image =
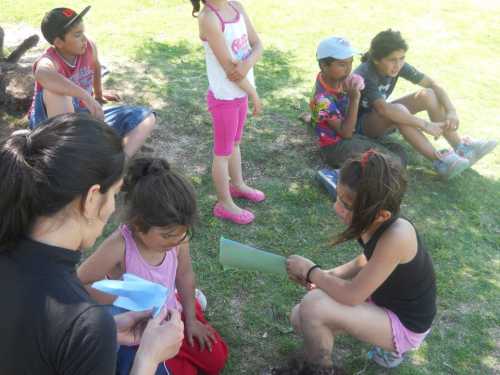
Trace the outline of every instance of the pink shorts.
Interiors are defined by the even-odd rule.
[[[366,302],[376,305],[386,311],[390,321],[393,339],[393,343],[397,353],[400,357],[406,352],[413,349],[417,349],[421,344],[430,331],[430,329],[423,333],[417,333],[410,330],[405,327],[395,313],[388,309],[377,305],[370,299]]]
[[[208,109],[212,116],[214,147],[214,154],[218,156],[230,156],[233,151],[235,143],[239,143],[243,134],[243,130],[247,116],[248,106],[248,96],[231,100],[222,100],[216,99],[210,89],[207,94],[207,101]]]

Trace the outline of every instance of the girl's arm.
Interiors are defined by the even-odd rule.
[[[371,258],[352,280],[344,280],[326,271],[316,268],[310,274],[310,281],[338,302],[347,305],[357,305],[364,302],[389,276],[399,264],[408,262],[415,256],[417,249],[417,242],[415,230],[408,221],[399,220],[398,224],[393,226],[385,232],[379,240]],[[305,280],[306,275],[313,263],[307,259],[297,256],[291,256],[287,262],[288,271],[294,279]]]
[[[456,110],[449,97],[446,91],[433,80],[429,76],[424,76],[424,78],[418,83],[421,87],[434,89],[433,90],[436,95],[439,102],[443,107],[445,111],[446,115],[447,128],[454,130],[458,129],[459,123],[459,119]]]
[[[364,254],[360,254],[360,255],[347,263],[344,264],[324,272],[328,272],[331,275],[341,279],[348,280],[354,278],[361,270],[367,263],[367,260]]]
[[[185,241],[179,246],[178,259],[178,266],[176,274],[176,284],[185,317],[186,324],[195,320],[196,320],[195,311],[195,275],[193,270],[189,247],[189,242]]]
[[[112,304],[117,297],[97,290],[90,286],[93,282],[105,279],[109,274],[113,272],[113,277],[120,277],[124,272],[124,255],[125,243],[118,229],[101,244],[97,250],[79,266],[76,274],[89,293],[92,298],[97,302],[103,304]]]
[[[253,67],[262,56],[263,50],[263,46],[261,41],[257,33],[254,28],[252,23],[245,10],[242,4],[236,1],[233,1],[232,4],[236,6],[241,15],[243,15],[247,29],[249,42],[252,49],[251,53],[244,61],[238,62],[231,73],[227,77],[232,81],[238,81],[242,79],[247,75],[249,70]]]
[[[373,107],[379,115],[399,124],[403,124],[417,128],[435,137],[441,136],[444,129],[445,123],[443,122],[431,122],[418,117],[402,109],[396,104],[386,102],[383,98],[373,101]]]
[[[205,347],[211,350],[212,344],[216,342],[215,337],[211,328],[197,320],[195,310],[195,275],[193,270],[189,247],[189,242],[186,241],[180,245],[178,256],[178,267],[176,275],[176,285],[185,318],[186,337],[190,345],[194,345],[194,338],[196,338],[202,351]]]

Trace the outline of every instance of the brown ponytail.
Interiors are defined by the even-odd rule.
[[[404,170],[398,162],[387,156],[374,150],[369,150],[359,157],[349,160],[345,163],[340,172],[340,184],[346,185],[354,194],[352,217],[351,223],[347,229],[343,232],[334,240],[334,244],[338,244],[352,239],[359,238],[364,231],[373,223],[379,212],[383,209],[388,211],[395,215],[399,213],[401,202],[407,187],[407,182]]]

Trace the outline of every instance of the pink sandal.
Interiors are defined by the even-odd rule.
[[[243,225],[251,223],[255,218],[254,214],[251,211],[243,209],[240,214],[236,214],[229,211],[225,209],[222,203],[217,203],[213,209],[213,215],[218,218],[228,220],[234,222],[234,223]]]
[[[242,198],[250,201],[256,203],[264,201],[266,198],[265,194],[261,191],[255,189],[254,188],[252,192],[248,193],[243,192],[233,185],[229,186],[230,193],[233,198]]]

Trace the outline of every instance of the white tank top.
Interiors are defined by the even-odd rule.
[[[230,21],[225,21],[214,7],[206,1],[206,6],[211,9],[221,22],[222,29],[227,48],[230,52],[232,59],[240,61],[245,60],[251,53],[251,47],[248,38],[248,34],[244,18],[236,8],[229,2],[228,4],[236,11],[236,16],[234,20]],[[213,93],[216,99],[225,100],[230,100],[243,97],[248,94],[228,79],[226,73],[219,62],[206,40],[202,40],[204,45],[208,80],[209,82],[209,88]],[[251,84],[255,87],[254,75],[252,66],[246,77]]]

